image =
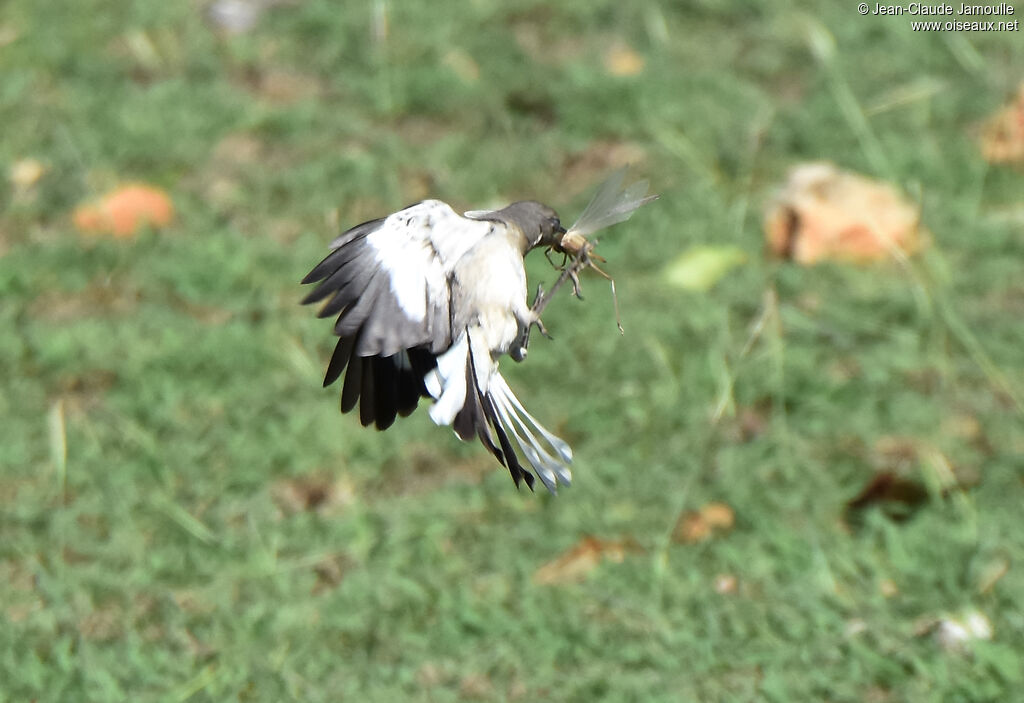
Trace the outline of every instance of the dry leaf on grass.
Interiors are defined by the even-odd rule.
[[[616,44],[606,53],[604,59],[604,65],[607,72],[612,76],[623,77],[635,76],[641,73],[645,66],[645,59],[629,46],[622,44]]]
[[[919,509],[928,503],[930,498],[946,497],[955,491],[964,491],[979,480],[975,472],[969,467],[954,465],[947,455],[923,440],[897,435],[879,437],[864,459],[873,466],[874,472],[857,494],[846,503],[844,517],[847,524],[856,524],[864,510],[877,505],[888,518],[898,521],[907,520]]]
[[[678,518],[673,533],[673,540],[678,543],[693,544],[709,539],[714,533],[728,531],[734,525],[735,517],[733,509],[725,503],[717,502],[710,502],[697,511],[684,511]]]
[[[162,189],[140,184],[131,184],[122,186],[110,192],[96,203],[82,205],[77,208],[73,215],[74,224],[81,233],[93,235],[112,235],[118,238],[131,238],[144,226],[163,227],[169,224],[173,218],[174,209],[170,197]]]
[[[581,541],[558,557],[541,566],[534,574],[533,579],[534,583],[544,585],[566,584],[581,581],[604,560],[619,563],[623,561],[627,553],[639,551],[639,547],[632,539],[616,540],[604,540],[591,536],[585,536]]]
[[[989,118],[983,126],[980,141],[982,155],[989,162],[995,164],[1018,163],[1024,162],[1024,83],[1022,83],[1014,100]]]
[[[908,519],[914,510],[926,502],[928,498],[928,491],[921,481],[889,471],[882,471],[875,474],[854,498],[850,499],[846,505],[846,517],[849,522],[856,513],[874,505],[886,505],[886,514],[894,520]]]
[[[764,223],[768,249],[774,255],[808,265],[829,259],[859,262],[869,262],[887,258],[899,252],[911,254],[919,250],[927,236],[919,224],[919,210],[899,194],[892,186],[841,170],[829,163],[806,163],[793,168],[783,189],[767,210]]]
[[[45,166],[39,161],[33,158],[25,158],[14,162],[10,167],[8,173],[8,177],[12,185],[18,190],[26,190],[30,188],[38,182],[46,172]]]
[[[305,511],[310,511],[322,514],[335,514],[355,500],[355,488],[347,478],[337,478],[324,474],[312,474],[277,481],[271,488],[272,499],[285,516]]]

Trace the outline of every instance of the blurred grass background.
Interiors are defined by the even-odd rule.
[[[907,18],[858,16],[850,3],[720,0],[688,2],[288,2],[271,5],[245,33],[217,31],[201,3],[8,0],[0,13],[0,161],[38,160],[46,173],[28,190],[3,182],[0,203],[0,701],[104,700],[1005,701],[1020,695],[1024,652],[1021,385],[1024,368],[1024,220],[1020,169],[988,167],[977,152],[976,126],[1015,91],[1024,63],[1020,34],[912,33]],[[607,284],[593,275],[584,281],[585,303],[564,296],[545,316],[555,341],[535,340],[527,363],[502,366],[528,408],[574,444],[576,484],[556,498],[519,491],[478,445],[462,445],[420,412],[380,435],[337,413],[337,391],[319,388],[332,342],[328,324],[298,306],[300,280],[339,229],[431,196],[467,209],[537,197],[572,221],[598,181],[624,160],[663,197],[605,236],[600,248],[617,280],[626,337],[617,335]],[[763,259],[760,208],[794,162],[823,159],[897,183],[919,201],[935,244],[911,265],[797,267]],[[153,182],[172,194],[178,215],[172,227],[128,240],[82,239],[70,224],[72,208],[125,180]],[[740,247],[748,260],[705,294],[672,289],[661,274],[665,261],[695,245]],[[621,561],[605,560],[578,583],[537,584],[534,572],[590,535],[632,544]],[[922,502],[902,509],[884,502],[849,517],[845,507],[879,471],[894,471],[926,492]],[[715,500],[735,510],[734,529],[693,545],[672,539],[678,516]],[[992,636],[958,652],[938,642],[931,624],[977,612],[991,624]],[[609,50],[643,63],[623,77],[608,73]],[[531,280],[553,281],[551,266],[534,254]]]

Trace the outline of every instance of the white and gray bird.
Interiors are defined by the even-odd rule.
[[[319,317],[338,316],[333,330],[339,338],[327,369],[324,387],[345,375],[340,406],[344,414],[359,406],[360,423],[386,430],[397,417],[411,414],[422,396],[433,400],[428,413],[438,425],[450,425],[463,441],[475,436],[509,470],[517,486],[523,481],[532,489],[535,475],[522,465],[513,443],[550,492],[571,480],[572,451],[567,443],[541,426],[514,395],[497,367],[503,354],[522,361],[531,325],[538,324],[541,305],[528,306],[524,256],[536,247],[559,247],[566,233],[555,210],[535,201],[520,201],[498,210],[468,212],[461,216],[442,201],[426,200],[390,215],[355,226],[330,243],[332,252],[307,275],[302,283],[320,283],[302,303],[324,302]],[[569,233],[579,244],[588,233],[628,218],[636,208],[656,197],[646,196],[646,181],[621,190],[624,169],[609,177]]]
[[[461,216],[442,201],[426,200],[384,218],[356,225],[331,243],[332,252],[306,276],[302,283],[320,282],[302,303],[326,300],[319,317],[338,315],[334,330],[339,337],[323,383],[326,387],[346,373],[341,398],[341,412],[351,412],[358,404],[361,424],[386,430],[398,415],[409,416],[422,396],[434,399],[429,414],[438,425],[451,425],[462,440],[476,436],[510,472],[517,486],[523,480],[532,488],[535,476],[521,465],[510,437],[549,490],[555,491],[558,481],[569,484],[572,453],[567,443],[544,428],[524,408],[498,371],[498,358],[510,352],[521,359],[523,334],[538,320],[528,305],[524,257],[533,247],[554,246],[565,231],[553,209],[534,201],[517,202],[497,211],[474,211]]]

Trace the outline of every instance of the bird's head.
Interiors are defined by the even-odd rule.
[[[557,246],[566,230],[562,226],[557,212],[544,204],[534,201],[520,201],[511,204],[502,209],[488,213],[481,218],[490,219],[512,225],[521,232],[525,240],[525,251],[540,246]]]

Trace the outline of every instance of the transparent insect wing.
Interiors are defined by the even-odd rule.
[[[575,224],[568,231],[584,236],[628,219],[636,209],[656,198],[656,195],[647,196],[648,181],[644,180],[632,184],[626,188],[622,189],[626,168],[620,168],[609,176],[600,187]]]

